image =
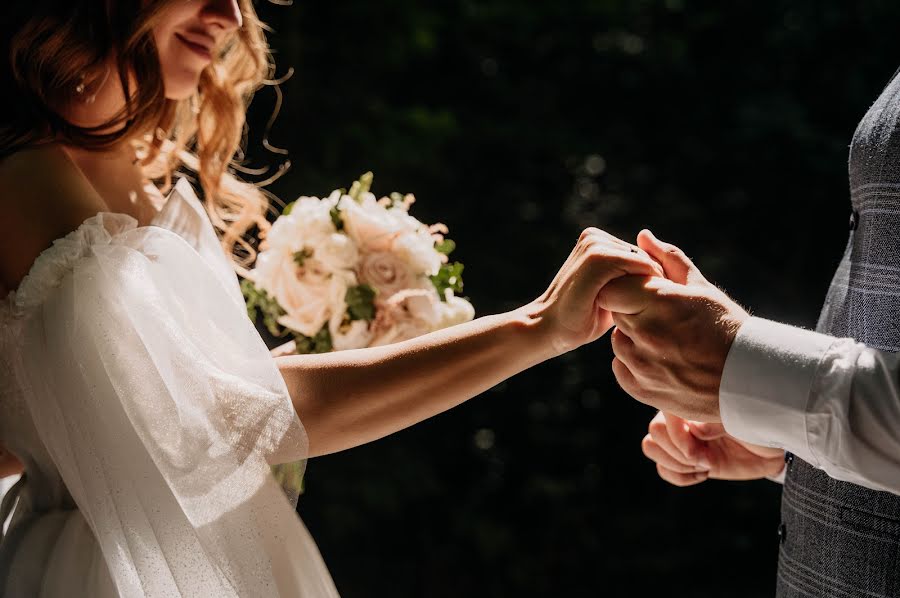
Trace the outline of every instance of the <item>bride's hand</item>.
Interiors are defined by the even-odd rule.
[[[540,297],[523,308],[529,317],[539,319],[549,333],[549,340],[556,354],[561,354],[598,339],[613,326],[611,314],[597,305],[597,298],[601,289],[612,280],[625,275],[664,276],[661,266],[641,249],[596,228],[588,228],[581,235],[575,247],[547,289]]]

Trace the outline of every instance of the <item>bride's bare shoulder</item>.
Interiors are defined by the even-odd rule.
[[[16,288],[39,253],[51,245],[53,241],[66,235],[91,216],[106,209],[105,203],[64,150],[57,145],[50,144],[19,151],[0,160],[0,288],[6,290]]]

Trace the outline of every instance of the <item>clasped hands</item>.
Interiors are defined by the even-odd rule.
[[[784,466],[784,451],[742,442],[727,434],[721,423],[719,408],[719,389],[726,358],[739,328],[750,315],[706,278],[678,247],[658,240],[649,230],[639,233],[636,247],[595,228],[584,231],[578,245],[587,239],[600,265],[586,275],[593,283],[595,321],[579,322],[581,309],[572,310],[569,321],[556,328],[573,331],[584,325],[590,329],[581,342],[594,340],[612,328],[613,372],[622,389],[638,401],[659,409],[642,443],[643,454],[656,463],[659,476],[674,485],[685,486],[712,479],[742,480],[776,476]],[[565,266],[541,300],[566,283],[577,287],[579,280],[559,281]]]
[[[677,246],[661,242],[645,229],[638,237],[638,245],[663,266],[665,277],[621,277],[601,289],[598,304],[613,313],[614,328],[611,339],[615,357],[612,367],[618,383],[631,397],[660,409],[649,425],[649,432],[642,441],[643,453],[656,463],[659,475],[668,482],[681,486],[696,484],[710,478],[741,480],[777,475],[784,466],[784,451],[742,442],[727,434],[721,423],[719,408],[719,389],[726,358],[740,326],[750,315],[708,280]]]

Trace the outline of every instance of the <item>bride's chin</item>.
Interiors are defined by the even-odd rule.
[[[166,99],[177,101],[184,100],[192,96],[197,92],[199,85],[200,73],[185,74],[176,78],[171,78],[164,80],[164,87]]]

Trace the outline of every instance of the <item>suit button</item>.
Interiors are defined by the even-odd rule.
[[[785,453],[784,459],[786,466],[787,470],[790,471],[792,470],[792,465],[794,461],[794,456],[791,452],[787,451]]]
[[[859,212],[854,209],[851,213],[849,223],[849,230],[854,231],[858,228],[859,222]]]
[[[786,525],[783,523],[779,525],[777,532],[779,539],[780,544],[784,544],[786,541]]]

